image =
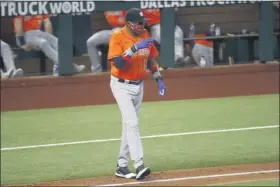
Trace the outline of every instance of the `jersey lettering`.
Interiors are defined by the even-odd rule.
[[[144,48],[146,49],[141,49],[136,52],[136,55],[139,55],[148,57],[150,53],[150,49],[148,48]]]
[[[124,67],[120,69],[116,68],[112,59],[121,55],[125,56],[130,54],[128,54],[130,48],[136,43],[142,40],[150,37],[149,33],[145,30],[138,38],[134,37],[129,34],[126,27],[123,28],[113,33],[110,39],[109,46],[108,59],[111,63],[111,74],[116,77],[131,80],[142,80],[146,78],[147,61],[150,59],[154,59],[159,54],[154,44],[148,48],[138,50],[126,61],[128,61]]]

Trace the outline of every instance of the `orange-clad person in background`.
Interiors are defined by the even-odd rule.
[[[27,51],[31,50],[33,48],[32,44],[27,44],[27,41],[39,42],[39,41],[35,40],[38,38],[32,38],[32,36],[35,36],[33,31],[40,32],[41,24],[44,24],[46,32],[51,34],[52,32],[52,25],[49,19],[49,15],[39,15],[35,16],[19,16],[13,19],[14,27],[14,31],[16,35],[16,41],[18,45]],[[49,41],[50,43],[55,41],[54,36],[51,36],[50,39],[53,39]],[[28,36],[28,40],[26,39]]]
[[[191,41],[190,42],[191,50],[193,59],[194,59],[198,66],[203,67],[210,67],[214,66],[213,51],[213,41],[203,38],[209,36],[214,36],[215,34],[215,25],[213,24],[210,25],[206,32],[198,31],[196,31],[196,28],[194,24],[191,24],[189,30],[189,38],[201,38]]]
[[[102,70],[101,59],[99,58],[98,51],[97,47],[100,45],[109,44],[109,40],[113,32],[119,29],[125,25],[125,15],[126,11],[105,11],[104,14],[107,21],[110,25],[111,25],[112,29],[99,31],[94,34],[87,40],[87,44],[88,54],[90,58],[92,64],[91,68],[92,72],[101,72]]]
[[[146,21],[147,25],[150,29],[151,36],[160,44],[160,9],[144,9],[142,10],[144,15],[147,20]],[[182,29],[177,25],[176,25],[174,33],[175,38],[174,39],[175,61],[175,66],[176,66],[183,63],[184,65],[184,59],[185,61],[184,54],[184,45],[183,41],[184,35]]]
[[[199,40],[194,40],[194,46],[192,50],[192,55],[196,63],[201,67],[210,67],[214,66],[213,51],[213,42],[205,39],[197,39]],[[195,34],[195,37],[199,38],[200,37],[205,37],[208,35],[206,34]],[[205,64],[201,62],[203,61],[201,60],[205,61]]]
[[[158,69],[158,52],[148,31],[144,29],[144,16],[141,10],[137,8],[133,8],[128,10],[125,17],[126,21],[126,25],[119,30],[113,33],[110,39],[109,46],[108,60],[111,62],[111,79],[110,84],[111,90],[120,110],[122,118],[122,137],[120,150],[115,175],[124,178],[136,178],[136,180],[141,180],[150,174],[150,168],[144,166],[144,160],[142,144],[140,137],[138,118],[140,106],[142,102],[144,91],[144,82],[147,72],[146,68],[148,59],[151,63],[149,68],[154,78],[157,82],[160,96],[165,95],[166,87],[163,82],[162,77]],[[128,167],[129,155],[134,162],[134,167],[136,170],[136,175],[130,171]]]
[[[54,62],[53,71],[53,75],[57,77],[59,69],[58,56],[58,39],[52,33],[52,24],[50,20],[49,15],[37,15],[35,16],[21,16],[14,18],[13,23],[14,21],[14,30],[15,32],[17,45],[24,49],[24,50],[28,51],[32,49],[36,50],[40,50],[50,59]],[[78,65],[73,63],[73,69],[75,73],[80,73],[85,69],[85,65]],[[41,31],[41,25],[44,24],[45,31]]]
[[[154,25],[160,24],[160,10],[158,9],[143,9],[142,11],[144,15],[146,20],[146,24],[150,27],[152,27]]]

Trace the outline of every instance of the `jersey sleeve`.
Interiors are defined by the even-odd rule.
[[[150,53],[149,58],[150,60],[156,58],[159,54],[159,53],[155,45],[156,44],[153,44],[150,49]],[[149,33],[147,32],[149,31],[144,31],[146,32],[145,36],[146,34],[145,38],[150,38],[151,37]]]
[[[116,34],[112,34],[111,38],[110,36],[109,47],[108,56],[108,60],[112,60],[112,59],[121,55],[122,55],[123,52],[120,40],[120,36]]]
[[[155,45],[156,44],[153,44],[150,51],[149,59],[153,59],[157,57],[159,54],[159,53]]]

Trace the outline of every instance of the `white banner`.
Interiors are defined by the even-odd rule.
[[[143,9],[163,8],[178,7],[193,7],[206,6],[225,5],[239,4],[254,3],[260,1],[258,0],[195,0],[191,1],[183,0],[172,0],[174,1],[166,0],[160,0],[162,1],[156,0],[152,0],[148,1],[144,0],[141,0],[140,3],[140,8]]]
[[[1,16],[19,16],[30,15],[51,14],[66,14],[73,13],[71,14],[80,13],[86,13],[91,12],[95,10],[95,2],[91,1],[38,1],[34,1],[30,2],[26,1],[22,2],[11,2],[13,1],[5,2],[1,1]]]

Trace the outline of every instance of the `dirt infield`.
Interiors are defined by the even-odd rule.
[[[134,179],[123,179],[112,176],[103,177],[97,178],[92,178],[78,179],[58,181],[46,182],[23,185],[24,186],[100,186],[104,185],[117,186],[160,186],[200,186],[214,184],[219,184],[239,182],[255,180],[270,179],[279,179],[279,162],[271,162],[269,163],[264,163],[248,164],[228,166],[203,168],[184,170],[165,171],[159,172],[152,172],[150,176],[143,180],[139,182]]]
[[[162,72],[167,88],[167,93],[165,97],[157,97],[157,86],[154,80],[149,79],[145,81],[145,90],[144,101],[176,100],[183,99],[206,98],[265,94],[272,94],[279,93],[279,64],[251,64],[247,65],[242,65],[226,66],[210,68],[199,68],[173,69]],[[60,107],[81,106],[101,104],[110,104],[115,102],[110,89],[109,84],[110,75],[108,73],[94,74],[90,73],[68,77],[31,77],[11,79],[1,81],[1,111],[21,110]]]

